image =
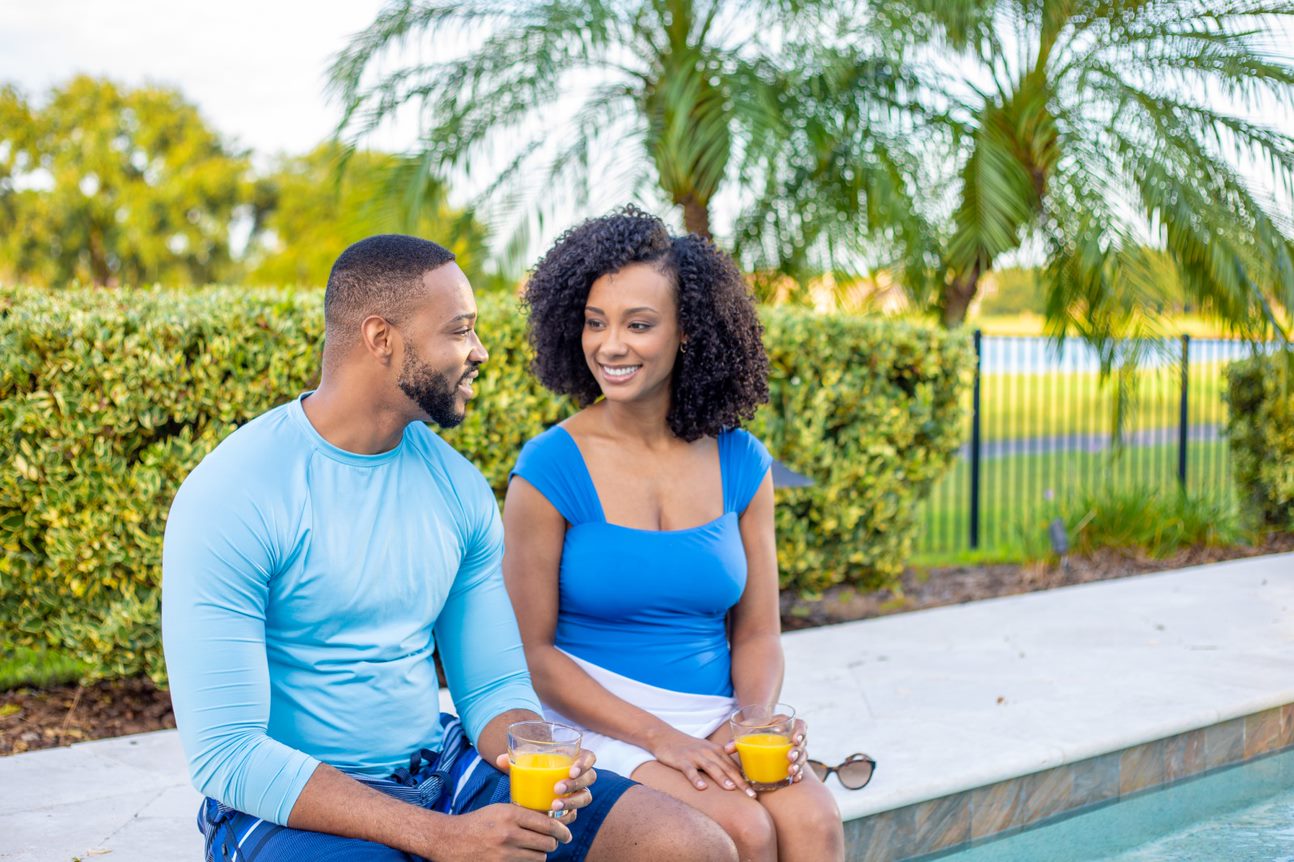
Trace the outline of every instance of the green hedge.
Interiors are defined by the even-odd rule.
[[[1294,373],[1294,354],[1287,353],[1255,358],[1233,363],[1229,366],[1227,399],[1229,404],[1228,437],[1233,457],[1233,473],[1246,517],[1254,527],[1294,530]]]
[[[161,541],[166,511],[180,481],[205,453],[242,422],[314,385],[322,332],[321,293],[239,289],[40,292],[0,288],[0,463],[6,465],[0,482],[0,610],[14,644],[55,646],[87,662],[97,676],[164,675],[157,628]],[[950,464],[962,425],[961,388],[973,363],[966,337],[917,324],[836,317],[780,309],[763,311],[771,366],[771,404],[760,412],[751,428],[785,464],[817,481],[814,488],[778,491],[777,527],[783,587],[812,592],[840,582],[870,589],[892,583],[912,547],[915,505]],[[481,299],[481,334],[492,354],[465,422],[446,438],[480,467],[501,497],[508,472],[523,442],[569,413],[572,405],[545,393],[528,374],[523,320],[508,297]]]

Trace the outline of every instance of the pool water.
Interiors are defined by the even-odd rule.
[[[1294,862],[1294,751],[1287,751],[1135,796],[1054,823],[939,857],[947,862]]]

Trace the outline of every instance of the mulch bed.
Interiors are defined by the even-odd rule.
[[[83,741],[176,727],[169,694],[159,690],[146,678],[98,682],[85,686],[73,684],[40,689],[22,688],[0,693],[0,755],[14,754],[31,750],[61,746]]]
[[[1276,535],[1257,547],[1191,548],[1159,561],[1134,552],[1105,549],[1086,557],[1071,558],[1063,569],[1058,563],[980,565],[906,571],[897,590],[862,593],[847,587],[830,588],[821,598],[810,600],[784,594],[782,601],[782,623],[785,631],[947,605],[1259,555],[1294,551],[1294,534]],[[37,690],[25,688],[0,693],[0,756],[84,741],[175,727],[175,722],[168,692],[160,691],[146,678],[94,683],[86,686],[66,685]]]

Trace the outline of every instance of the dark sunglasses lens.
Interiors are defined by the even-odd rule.
[[[836,773],[843,786],[852,790],[859,789],[866,785],[872,778],[874,765],[870,760],[857,760],[843,764],[837,768]]]
[[[828,774],[828,767],[824,764],[815,760],[808,760],[807,762],[809,767],[819,780],[825,780]]]

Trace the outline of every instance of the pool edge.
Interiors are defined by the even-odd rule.
[[[1258,712],[960,792],[845,821],[848,862],[898,862],[933,858],[1129,797],[1294,747],[1294,703],[1288,703]]]

